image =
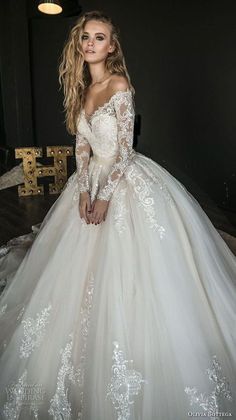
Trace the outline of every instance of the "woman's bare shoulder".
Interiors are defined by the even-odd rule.
[[[114,74],[111,78],[109,82],[109,90],[112,95],[118,91],[126,91],[129,86],[127,78],[125,76]]]

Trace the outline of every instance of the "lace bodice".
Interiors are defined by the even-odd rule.
[[[134,115],[135,116],[132,93],[129,89],[125,91],[116,91],[107,102],[100,106],[88,118],[83,108],[77,127],[76,142],[76,159],[78,183],[80,192],[90,191],[88,167],[92,151],[94,159],[103,160],[104,164],[111,162],[113,163],[107,177],[105,184],[97,193],[97,198],[109,201],[122,175],[134,156],[135,152],[132,147],[133,143]]]

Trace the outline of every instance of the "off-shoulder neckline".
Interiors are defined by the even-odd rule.
[[[128,87],[126,90],[119,90],[112,94],[110,98],[101,105],[96,108],[93,112],[92,114],[86,114],[84,107],[83,107],[82,111],[87,122],[91,121],[91,120],[97,113],[111,102],[113,98],[120,94],[131,93],[131,91]]]

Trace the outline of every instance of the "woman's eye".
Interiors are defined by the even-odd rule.
[[[103,38],[105,37],[100,36],[97,36],[96,39],[100,41],[105,39]],[[88,39],[88,35],[82,35],[82,40],[87,39]]]

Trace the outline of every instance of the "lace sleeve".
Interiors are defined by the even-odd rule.
[[[111,170],[109,173],[105,184],[98,193],[97,198],[103,200],[109,201],[118,183],[126,168],[130,163],[134,153],[133,147],[133,142],[134,120],[135,114],[133,104],[131,91],[120,91],[115,94],[114,99],[114,106],[116,114],[117,120],[117,139],[119,147],[118,154],[114,163],[111,168]]]
[[[76,136],[75,155],[76,159],[77,175],[79,190],[81,192],[89,191],[88,169],[88,165],[90,157],[90,154],[91,148],[86,138],[77,132]]]

